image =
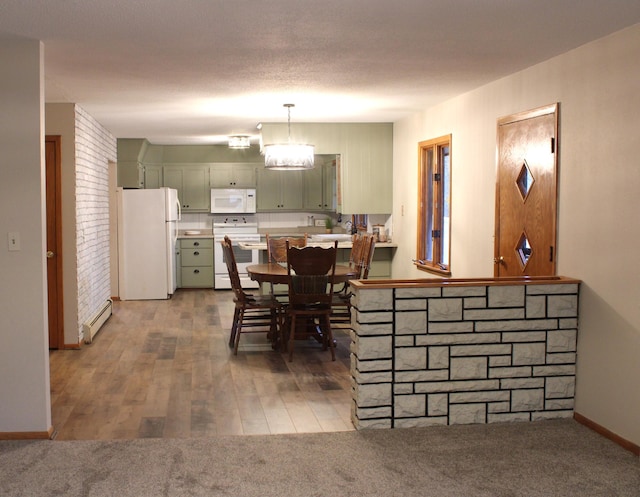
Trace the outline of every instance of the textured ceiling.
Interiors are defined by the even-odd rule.
[[[374,0],[0,0],[0,37],[17,35],[44,41],[46,102],[77,102],[118,138],[145,138],[156,144],[222,143],[232,133],[256,134],[257,122],[287,122],[283,103],[295,103],[291,122],[393,122],[407,115],[631,25],[640,22],[639,0],[400,0],[383,2]]]

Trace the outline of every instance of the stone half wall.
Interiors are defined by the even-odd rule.
[[[352,418],[356,428],[386,428],[534,420],[573,416],[574,398],[579,281],[560,277],[536,280],[525,279],[463,281],[449,280],[431,280],[395,283],[369,280],[352,283],[353,298],[351,371],[354,380]]]

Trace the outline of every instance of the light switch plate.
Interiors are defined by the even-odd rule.
[[[9,232],[8,235],[8,250],[11,251],[20,251],[20,236],[19,232]]]

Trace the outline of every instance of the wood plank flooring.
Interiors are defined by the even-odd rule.
[[[333,330],[337,340],[336,361],[313,340],[296,344],[293,362],[289,363],[286,354],[272,350],[263,333],[242,335],[238,355],[234,356],[228,345],[229,330],[233,312],[232,293],[228,291],[200,290],[178,290],[172,299],[164,301],[136,301],[114,302],[113,314],[90,345],[83,345],[80,350],[58,350],[50,352],[52,416],[56,439],[65,440],[204,437],[225,434],[239,435],[354,430],[350,418],[351,386],[348,330]]]

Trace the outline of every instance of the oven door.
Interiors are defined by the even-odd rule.
[[[248,276],[246,269],[247,266],[259,263],[259,250],[244,250],[239,247],[239,242],[260,242],[260,235],[242,235],[234,234],[229,236],[232,241],[232,246],[241,283],[243,288],[259,288],[258,282],[251,280]],[[230,289],[231,285],[224,258],[221,243],[223,237],[217,237],[213,239],[215,243],[214,254],[214,268],[215,272],[214,279],[214,289]]]

